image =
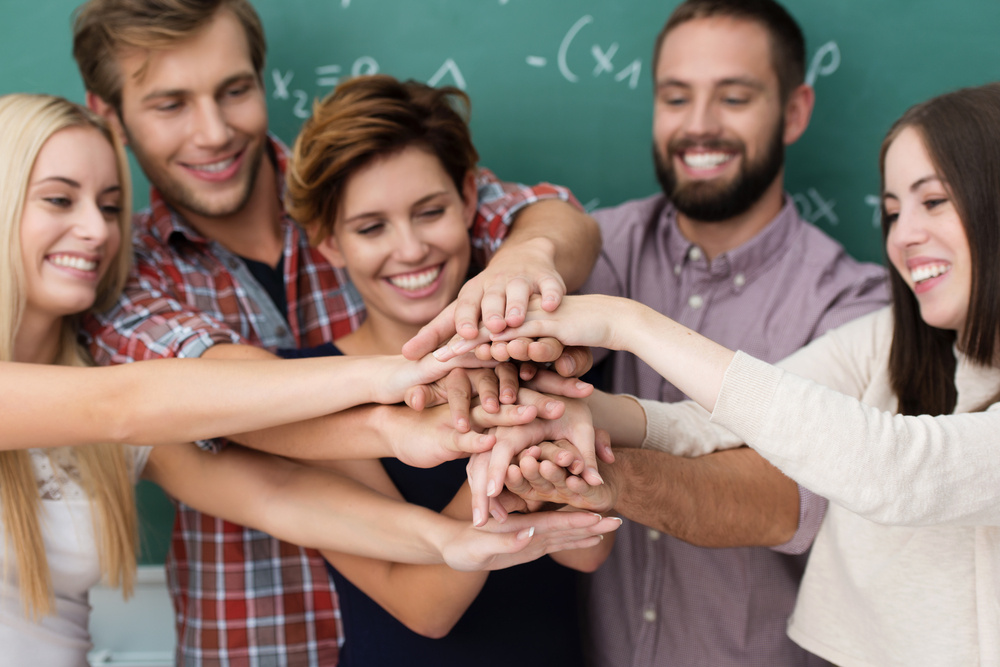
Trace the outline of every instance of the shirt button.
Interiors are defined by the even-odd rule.
[[[648,538],[652,541],[656,541],[660,538],[661,534],[660,532],[654,529],[648,529]]]
[[[651,623],[656,621],[657,615],[655,609],[651,608],[646,608],[643,612],[643,616],[646,621]]]
[[[733,280],[736,287],[741,287],[745,284],[746,280],[744,274],[739,273],[734,276]]]
[[[276,336],[280,338],[284,337],[288,334],[288,330],[283,326],[279,326],[275,331]]]
[[[693,261],[697,261],[702,258],[702,251],[697,247],[692,247],[689,251],[688,255],[689,259]]]
[[[698,309],[703,306],[704,300],[700,295],[692,295],[688,300],[689,306],[693,309]]]
[[[676,265],[675,264],[673,271],[676,276],[678,276],[681,274],[682,268],[680,264]]]
[[[228,265],[231,270],[237,270],[239,266],[239,261],[235,258],[230,258],[226,261]]]

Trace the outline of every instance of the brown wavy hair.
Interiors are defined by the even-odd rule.
[[[314,105],[313,115],[304,125],[294,145],[287,172],[286,208],[289,214],[307,229],[314,245],[331,235],[346,184],[350,176],[376,158],[398,152],[410,146],[420,146],[435,155],[461,195],[465,177],[478,164],[478,155],[473,145],[467,121],[470,105],[467,95],[455,87],[436,88],[414,81],[400,81],[388,75],[373,75],[354,78],[340,84],[335,91]]]

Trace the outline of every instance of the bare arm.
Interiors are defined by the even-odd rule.
[[[799,525],[799,494],[797,485],[752,450],[741,448],[692,459],[649,450],[629,449],[616,450],[616,463],[608,468],[613,479],[605,481],[617,490],[616,510],[627,518],[696,545],[708,547],[777,546],[790,540]]]
[[[515,518],[502,525],[492,522],[485,531],[420,507],[395,500],[332,471],[304,466],[287,460],[238,447],[228,448],[220,454],[210,454],[189,443],[155,448],[143,475],[162,486],[168,493],[203,512],[268,533],[283,540],[316,548],[342,550],[363,555],[416,563],[445,563],[458,570],[494,569],[537,557],[560,540],[579,540],[614,529],[614,525],[591,514],[573,517],[535,515]]]
[[[488,576],[487,572],[458,572],[444,565],[415,565],[361,557],[340,552],[324,551],[323,555],[336,569],[394,617],[415,633],[436,639],[447,635],[478,595]],[[337,464],[338,468],[357,480],[379,490],[389,496],[403,500],[379,463],[374,460]],[[471,498],[467,485],[463,485],[460,491],[441,514],[467,522],[471,517]]]

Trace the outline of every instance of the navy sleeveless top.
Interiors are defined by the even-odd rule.
[[[580,644],[576,572],[557,564],[547,556],[530,563],[490,573],[480,593],[447,636],[440,639],[429,639],[411,631],[327,563],[327,568],[336,585],[344,632],[339,667],[546,667],[575,666],[583,663]],[[464,460],[453,461],[430,469],[409,467],[395,459],[382,459],[381,463],[399,491],[408,502],[440,511],[449,503],[466,479]],[[333,344],[327,344],[316,348],[278,351],[281,356],[298,357],[342,354]]]

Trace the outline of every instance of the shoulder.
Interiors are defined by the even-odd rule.
[[[627,201],[617,206],[595,210],[592,215],[600,226],[605,243],[630,236],[637,229],[642,230],[656,224],[660,219],[670,203],[663,194],[657,194],[649,197]]]

